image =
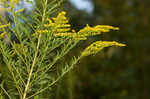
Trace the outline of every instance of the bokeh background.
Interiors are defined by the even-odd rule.
[[[53,90],[44,93],[46,98],[47,99],[150,99],[150,51],[150,6],[150,0],[65,0],[65,3],[62,5],[67,13],[73,28],[77,31],[82,28],[87,24],[91,26],[98,25],[98,24],[105,25],[110,25],[119,27],[121,29],[118,31],[112,31],[108,33],[105,33],[99,36],[94,37],[90,37],[87,41],[81,42],[77,46],[69,55],[74,54],[81,51],[94,41],[101,40],[113,41],[114,40],[125,44],[128,46],[121,48],[117,47],[113,47],[107,48],[98,54],[93,56],[89,56],[81,60],[76,66],[76,68],[67,75],[60,81],[54,86]],[[27,4],[21,5],[31,11],[34,7]],[[37,5],[40,5],[37,0],[36,1]],[[30,0],[28,1],[34,1]]]
[[[120,29],[120,31],[114,31],[100,35],[100,36],[89,38],[89,40],[78,45],[78,51],[83,49],[88,44],[94,41],[99,40],[108,40],[112,41],[113,40],[127,44],[127,46],[123,48],[118,48],[114,47],[108,48],[104,50],[98,54],[94,56],[89,56],[81,60],[81,61],[76,67],[73,72],[70,73],[66,78],[66,80],[63,80],[57,88],[58,88],[58,99],[63,99],[60,97],[68,97],[68,99],[150,99],[150,56],[149,52],[150,50],[150,12],[149,14],[150,8],[150,0],[71,0],[64,5],[65,9],[69,13],[71,25],[77,30],[89,23],[91,27],[98,24],[103,24],[107,25],[118,26]]]

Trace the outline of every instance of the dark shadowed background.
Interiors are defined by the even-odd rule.
[[[100,35],[100,36],[89,38],[89,40],[85,42],[81,42],[81,44],[77,46],[82,50],[88,44],[96,40],[113,40],[127,44],[127,46],[123,48],[118,48],[114,47],[108,48],[104,50],[98,54],[94,56],[89,56],[81,60],[81,61],[77,66],[72,73],[68,74],[69,78],[59,83],[63,83],[61,86],[63,88],[58,95],[59,95],[58,99],[59,99],[63,96],[67,96],[71,99],[150,99],[150,56],[149,52],[150,50],[150,12],[149,14],[150,8],[150,0],[141,0],[143,1],[137,0],[69,0],[72,2],[65,3],[65,7],[70,16],[70,21],[73,26],[76,30],[80,29],[88,23],[92,26],[94,25],[101,24],[116,26],[120,27],[120,31],[114,31]],[[63,92],[65,86],[68,90],[64,91]],[[63,84],[66,82],[66,86]]]

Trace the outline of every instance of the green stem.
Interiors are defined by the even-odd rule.
[[[34,96],[39,94],[47,89],[52,86],[56,83],[63,77],[64,77],[64,75],[68,73],[71,69],[73,69],[75,65],[82,57],[83,56],[80,56],[74,61],[73,62],[69,68],[64,72],[55,80],[51,83],[47,85],[48,86],[38,91],[32,95],[26,98],[28,99],[33,97]]]
[[[32,75],[34,67],[36,63],[38,52],[40,44],[41,38],[41,34],[40,34],[38,39],[37,50],[35,53],[34,59],[32,64],[31,69],[29,73],[29,74],[26,86],[25,85],[25,90],[23,95],[23,99],[26,99],[26,97],[29,87],[30,82]]]
[[[34,67],[35,66],[38,54],[40,43],[42,34],[40,33],[39,37],[38,38],[37,50],[36,50],[33,62],[31,68],[31,70],[30,70],[28,78],[27,83],[25,87],[25,90],[23,95],[23,99],[26,99],[26,97],[29,87],[32,75]],[[46,12],[47,6],[47,0],[45,0],[45,3],[43,9],[44,7],[43,11],[42,20],[42,26],[44,24]]]

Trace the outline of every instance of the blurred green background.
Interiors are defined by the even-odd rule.
[[[92,26],[99,24],[118,26],[120,29],[120,31],[113,31],[101,35],[96,37],[89,38],[89,40],[85,42],[81,42],[78,46],[78,51],[82,50],[89,44],[94,41],[99,40],[110,40],[110,41],[114,40],[123,43],[127,44],[127,46],[123,48],[118,48],[114,47],[108,48],[104,50],[98,54],[94,56],[89,56],[81,60],[80,62],[72,72],[65,77],[65,80],[59,82],[57,86],[55,86],[57,89],[56,94],[52,95],[57,99],[150,99],[150,56],[149,52],[150,50],[150,5],[150,0],[91,0],[93,7],[93,11],[89,12],[88,13],[87,9],[92,6],[88,6],[82,10],[77,9],[75,5],[70,2],[64,4],[65,9],[69,13],[70,21],[74,29],[78,30],[87,24],[91,24],[89,25]],[[77,3],[80,4],[80,2]]]

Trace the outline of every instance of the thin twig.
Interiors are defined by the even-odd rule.
[[[0,86],[4,92],[9,98],[10,99],[11,99],[10,95],[8,93],[3,87],[1,84]]]

